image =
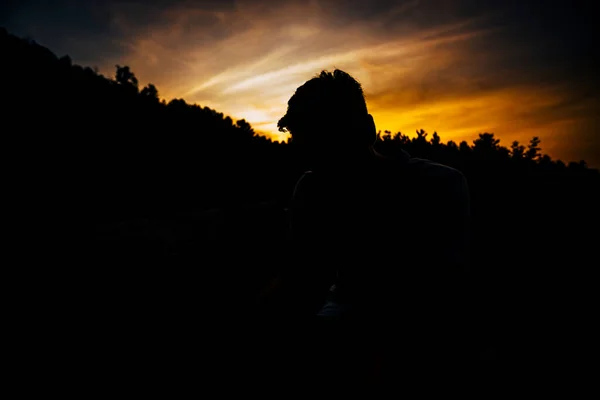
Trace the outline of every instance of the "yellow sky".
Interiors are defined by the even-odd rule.
[[[208,11],[188,5],[173,7],[163,12],[158,20],[142,29],[130,21],[125,14],[115,13],[112,23],[124,33],[119,42],[128,49],[125,59],[106,60],[99,70],[106,75],[112,75],[116,63],[129,65],[142,83],[153,82],[164,99],[183,98],[188,102],[210,107],[235,119],[245,118],[255,129],[277,140],[286,140],[286,135],[277,131],[276,123],[286,110],[287,102],[297,87],[324,69],[341,68],[362,82],[370,111],[379,129],[412,135],[417,128],[439,133],[443,141],[473,140],[481,132],[494,132],[506,147],[513,140],[527,141],[534,135],[541,136],[543,151],[555,158],[579,160],[575,148],[569,148],[569,133],[585,126],[585,116],[591,106],[584,103],[563,107],[565,89],[559,85],[538,85],[534,80],[512,79],[512,72],[489,68],[507,56],[480,44],[497,33],[495,29],[476,28],[486,16],[423,28],[406,22],[389,30],[389,23],[418,5],[418,1],[410,2],[387,13],[385,18],[357,20],[347,24],[331,24],[331,13],[326,13],[318,3],[312,1],[277,7],[257,7],[245,2],[228,11]]]

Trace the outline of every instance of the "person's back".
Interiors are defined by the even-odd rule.
[[[294,201],[297,215],[294,228],[301,244],[297,251],[304,253],[300,257],[310,257],[316,265],[335,266],[337,276],[336,280],[335,301],[344,306],[345,314],[354,319],[368,319],[371,324],[390,324],[389,328],[399,327],[397,316],[411,314],[413,320],[421,314],[431,323],[435,323],[432,312],[439,312],[461,293],[455,293],[449,298],[449,291],[455,291],[464,274],[467,263],[468,193],[463,175],[456,170],[424,160],[387,158],[381,157],[359,169],[336,173],[310,171],[304,175],[297,186]]]

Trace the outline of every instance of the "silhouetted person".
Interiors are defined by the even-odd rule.
[[[467,270],[468,250],[469,200],[466,180],[458,170],[425,160],[411,158],[405,151],[392,158],[383,156],[372,149],[377,135],[373,118],[368,112],[361,85],[345,71],[324,72],[299,87],[288,103],[287,113],[278,123],[279,129],[291,132],[292,142],[311,168],[297,181],[290,207],[291,266],[282,276],[281,287],[288,301],[287,310],[295,317],[319,315],[339,318],[352,341],[353,352],[361,342],[369,348],[377,342],[383,346],[378,352],[383,357],[401,354],[401,362],[408,362],[407,354],[413,354],[412,360],[446,359],[453,363],[460,354],[457,332],[463,330],[461,303],[463,273]]]

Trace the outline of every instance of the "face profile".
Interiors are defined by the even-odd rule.
[[[346,72],[338,69],[332,72],[322,71],[317,77],[313,78],[298,88],[289,101],[286,114],[278,121],[278,129],[283,132],[289,132],[291,136],[291,142],[307,158],[321,164],[331,161],[349,160],[366,153],[377,137],[373,118],[368,112],[362,88],[359,82]]]

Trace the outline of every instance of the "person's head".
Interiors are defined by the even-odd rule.
[[[352,158],[352,154],[361,154],[373,144],[376,138],[375,126],[372,117],[368,112],[362,88],[359,82],[346,72],[337,69],[332,72],[322,71],[319,75],[300,86],[288,102],[287,112],[278,122],[279,131],[291,133],[292,138],[291,142],[309,156],[329,159]]]

